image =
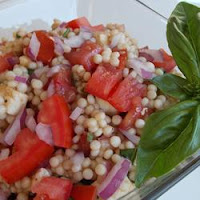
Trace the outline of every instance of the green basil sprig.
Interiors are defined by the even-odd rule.
[[[147,119],[138,148],[137,155],[137,163],[135,184],[138,187],[149,178],[154,177],[158,177],[167,173],[188,157],[197,151],[200,147],[200,64],[200,8],[184,2],[180,2],[176,7],[169,18],[167,26],[167,38],[169,47],[176,62],[179,68],[184,75],[186,79],[170,74],[166,74],[156,77],[151,81],[165,94],[180,100],[180,102],[164,110],[154,113]]]

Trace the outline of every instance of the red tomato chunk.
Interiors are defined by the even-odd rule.
[[[72,139],[73,131],[71,119],[69,118],[70,112],[70,111],[65,101],[64,97],[63,97],[56,94],[43,101],[43,105],[38,115],[38,122],[39,122],[50,125],[52,129],[53,134],[53,138],[55,146],[66,148],[70,148],[72,144]]]
[[[67,200],[69,197],[71,192],[72,186],[72,185],[71,181],[67,179],[63,179],[54,177],[45,177],[38,183],[34,185],[33,186],[31,190],[32,190],[32,192],[37,194],[37,196],[33,199],[36,200],[44,200],[42,199],[49,200]]]
[[[14,149],[15,151],[11,156],[4,160],[0,161],[0,174],[3,179],[8,183],[11,184],[15,182],[28,175],[39,166],[41,162],[49,158],[52,154],[54,150],[54,148],[39,139],[36,134],[31,132],[29,129],[25,128],[18,135],[14,144]]]
[[[108,97],[113,88],[122,80],[122,71],[111,66],[107,65],[105,67],[103,66],[98,66],[98,67],[94,73],[92,75],[86,86],[86,92],[87,92],[100,98],[107,100]]]
[[[90,41],[86,41],[80,48],[81,49],[78,49],[69,53],[65,53],[64,55],[67,60],[73,65],[77,64],[82,65],[83,65],[86,70],[87,71],[91,71],[96,68],[97,65],[92,61],[93,56],[96,54],[100,53],[102,51],[102,47],[99,45]]]

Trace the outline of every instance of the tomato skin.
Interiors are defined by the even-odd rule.
[[[1,73],[7,70],[10,70],[14,67],[12,66],[11,66],[7,59],[10,57],[13,57],[14,56],[13,53],[7,53],[9,54],[1,55],[0,56],[0,73]]]
[[[61,69],[58,73],[54,75],[53,79],[55,87],[55,91],[57,95],[58,94],[64,97],[66,102],[69,103],[73,102],[75,100],[76,94],[76,88],[73,86],[72,85],[71,76],[72,78],[71,69],[67,69],[61,68]]]
[[[87,71],[91,71],[96,68],[97,65],[92,61],[92,57],[96,54],[100,53],[102,51],[102,47],[99,45],[90,41],[86,41],[77,51],[73,51],[69,53],[65,53],[64,55],[67,60],[72,64],[70,65],[80,64],[78,65],[83,65],[86,70]]]
[[[109,65],[100,66],[102,65],[100,65],[92,75],[92,76],[88,82],[85,89],[86,91],[87,92],[98,97],[102,99],[107,100],[109,95],[112,90],[122,79],[122,71],[115,68]]]
[[[102,24],[95,26],[91,26],[91,25],[87,19],[86,17],[81,17],[79,18],[78,18],[68,22],[66,25],[66,27],[68,27],[74,29],[82,27],[86,27],[91,31],[95,32],[96,31],[102,31],[104,30],[104,26]]]
[[[131,110],[131,104],[133,97],[134,97],[138,96],[143,97],[146,92],[146,87],[145,85],[140,83],[135,79],[131,76],[130,75],[124,79],[118,86],[111,96],[110,96],[108,100],[110,104],[114,106],[117,110],[121,112],[125,112],[129,111],[130,108]]]
[[[152,62],[155,66],[156,67],[163,68],[166,72],[170,72],[176,65],[175,61],[172,56],[171,57],[168,53],[167,55],[167,52],[163,49],[158,50],[160,51],[163,57],[163,62],[153,61]]]
[[[40,165],[40,163],[49,158],[52,154],[54,150],[54,148],[39,139],[36,134],[31,132],[29,129],[25,128],[18,134],[16,140],[14,144],[14,152],[11,156],[4,160],[0,161],[0,174],[3,179],[8,183],[11,184],[17,181],[26,176],[27,176]]]
[[[87,139],[87,134],[84,132],[85,133],[81,134],[79,142],[78,141],[79,150],[83,152],[86,157],[88,157],[90,154],[90,143]]]
[[[53,138],[55,146],[66,148],[70,148],[72,144],[72,139],[73,131],[71,119],[69,118],[70,112],[68,106],[65,101],[64,97],[61,96],[57,94],[54,94],[54,95],[48,98],[44,101],[43,102],[43,106],[38,115],[38,122],[51,125],[53,136]]]
[[[69,197],[72,189],[72,185],[71,181],[67,179],[63,179],[54,177],[45,177],[39,182],[32,186],[31,190],[33,193],[37,193],[37,196],[41,196],[40,197],[41,198],[37,200],[42,200],[42,196],[44,200],[67,200]]]
[[[40,195],[35,195],[37,196],[33,199],[36,200],[52,200],[47,196],[49,195],[42,194]]]
[[[97,194],[96,196],[97,191],[95,186],[89,185],[75,185],[75,187],[74,185],[71,193],[71,197],[74,199],[72,200],[96,200]]]

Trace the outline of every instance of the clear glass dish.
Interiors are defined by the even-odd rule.
[[[30,31],[35,29],[39,29],[43,28],[48,29],[54,18],[66,21],[70,20],[79,16],[85,16],[94,24],[104,23],[105,24],[110,22],[115,23],[120,23],[125,24],[127,30],[133,37],[137,39],[140,47],[147,45],[152,48],[158,48],[163,47],[164,49],[168,49],[165,35],[167,19],[165,15],[163,16],[158,12],[136,0],[125,0],[127,1],[118,0],[52,0],[0,0],[0,37],[11,37],[12,33],[17,27],[21,26]],[[139,200],[137,199],[149,200],[157,198],[175,184],[200,165],[200,152],[198,152],[189,158],[168,174],[155,180],[151,180],[139,189],[135,189],[124,197],[120,198],[120,200]]]

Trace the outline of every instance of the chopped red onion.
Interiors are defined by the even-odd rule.
[[[2,149],[0,152],[0,161],[5,159],[8,158],[8,157],[10,153],[10,152],[9,148],[5,148],[7,149]]]
[[[37,136],[38,134],[39,139],[45,142],[50,145],[53,145],[54,144],[53,141],[52,131],[50,125],[45,124],[41,123],[37,124],[37,125],[35,129]]]
[[[16,138],[16,137],[22,128],[24,127],[26,115],[27,114],[25,109],[24,105],[23,107],[19,113],[16,117],[12,124],[11,123],[5,131],[4,134],[4,140],[6,144],[11,145],[13,144]]]
[[[160,50],[156,50],[145,48],[141,48],[143,49],[139,49],[139,56],[144,57],[148,60],[147,61],[153,62],[151,61],[163,62],[163,56]]]
[[[63,55],[64,53],[63,43],[59,37],[55,36],[52,38],[54,38],[55,48],[55,53],[58,55]]]
[[[36,121],[32,115],[27,115],[25,122],[26,127],[28,128],[33,132],[35,132],[36,124],[37,126]]]
[[[120,186],[123,181],[127,175],[131,165],[130,161],[127,159],[122,159],[117,163],[116,163],[112,169],[110,171],[105,179],[100,185],[97,189],[97,192],[100,197],[105,200],[112,196],[117,190]]]
[[[12,66],[17,65],[15,64],[19,64],[19,58],[16,56],[11,57],[7,58],[8,63]]]
[[[141,71],[142,78],[147,79],[152,79],[153,77],[153,73],[146,70],[142,68]]]
[[[35,76],[38,78],[44,73],[48,73],[49,69],[49,67],[40,67],[42,68],[37,68],[34,72]]]
[[[36,60],[37,56],[39,52],[40,46],[40,42],[37,37],[35,32],[33,32],[29,45],[28,50],[28,55],[32,60]]]
[[[73,164],[73,165],[77,166],[78,165],[82,165],[82,161],[83,163],[85,156],[84,158],[84,153],[82,152],[77,152],[71,159],[71,160]]]
[[[59,72],[61,68],[61,65],[57,65],[52,67],[51,67],[47,74],[47,77],[51,77],[55,74]]]
[[[136,145],[138,145],[140,140],[140,137],[134,134],[130,134],[129,132],[125,130],[119,129],[120,132],[125,136],[133,143]]]
[[[79,107],[76,107],[73,111],[69,117],[70,118],[75,121],[75,119],[76,121],[78,117],[83,113],[83,109]]]
[[[48,97],[53,96],[51,95],[55,94],[55,88],[53,80],[49,83],[49,85],[47,89],[47,93]]]
[[[80,35],[77,35],[73,36],[67,39],[64,39],[64,43],[71,47],[72,48],[77,48],[81,46],[84,42],[84,40]]]
[[[27,78],[22,76],[15,76],[15,79],[14,80],[18,82],[25,83],[27,82]]]
[[[67,23],[66,22],[62,22],[59,26],[61,28],[62,28],[66,27]]]

